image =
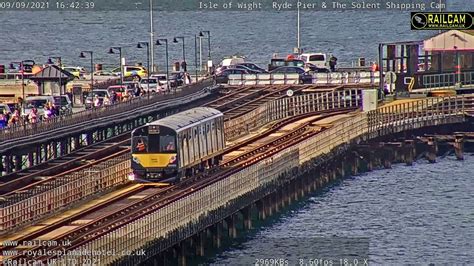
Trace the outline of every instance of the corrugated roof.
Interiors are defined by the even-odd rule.
[[[59,68],[59,67],[55,65],[51,65],[47,67],[46,67],[39,72],[32,76],[31,79],[57,79],[60,77],[63,79],[72,79],[73,75],[70,73],[66,71]]]
[[[223,114],[219,111],[215,109],[207,107],[198,107],[163,118],[153,122],[149,123],[149,125],[159,125],[167,127],[177,131],[184,128],[201,121],[209,118],[214,117],[222,116]]]

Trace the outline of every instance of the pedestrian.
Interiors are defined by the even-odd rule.
[[[337,58],[333,55],[331,54],[330,56],[329,63],[331,71],[331,72],[335,72],[335,70],[337,63]]]
[[[115,104],[118,100],[117,93],[114,91],[111,92],[110,102],[111,104]]]
[[[97,108],[100,107],[100,100],[98,96],[99,95],[95,95],[93,102],[93,106]]]
[[[104,106],[108,106],[111,105],[111,101],[108,95],[106,95],[103,100],[103,104]]]
[[[50,106],[48,105],[47,104],[44,108],[44,119],[46,120],[50,119],[53,115],[53,112]]]
[[[33,124],[37,122],[37,110],[36,108],[32,108],[29,114],[28,115],[28,119],[31,124]]]
[[[13,126],[19,123],[20,121],[20,115],[18,110],[15,110],[13,114],[11,116],[9,122],[8,120],[8,125],[11,126]]]
[[[0,114],[0,129],[2,129],[6,128],[8,124],[4,114]]]
[[[187,64],[184,60],[181,64],[181,67],[185,73],[187,70]]]
[[[184,75],[185,83],[186,85],[191,84],[191,78],[189,74],[190,73],[185,72]]]

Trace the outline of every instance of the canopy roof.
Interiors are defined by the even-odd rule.
[[[59,67],[55,65],[51,65],[46,67],[34,75],[30,77],[30,79],[35,80],[59,80],[60,78],[63,80],[68,79],[66,80],[71,80],[75,77],[72,74],[66,71],[59,68]]]
[[[433,37],[424,41],[424,50],[427,51],[474,51],[474,30],[449,30],[436,35]]]

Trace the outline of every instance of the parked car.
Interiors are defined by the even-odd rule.
[[[154,93],[161,92],[165,90],[159,83],[158,79],[157,78],[153,78],[147,79],[149,78],[142,78],[140,82],[140,87],[146,92]]]
[[[216,83],[220,84],[221,83],[228,83],[229,79],[229,75],[234,74],[248,74],[248,71],[247,71],[243,69],[231,68],[229,68],[224,70],[218,74],[215,75],[215,79]]]
[[[305,65],[305,69],[306,71],[310,71],[318,73],[329,73],[330,71],[329,69],[325,68],[320,68],[315,65],[310,63],[306,63]]]
[[[184,73],[182,72],[174,72],[176,73],[172,73],[169,78],[170,79],[170,83],[171,87],[178,87],[183,85],[184,83]]]
[[[284,67],[280,67],[270,72],[270,73],[274,74],[277,73],[288,74],[295,73],[299,74],[300,78],[300,81],[304,84],[311,84],[312,82],[312,75],[305,71],[302,67],[292,66],[282,66]]]
[[[113,85],[108,87],[107,90],[111,96],[113,91],[114,92],[115,92],[119,101],[121,100],[123,95],[125,91],[128,87],[127,85]]]
[[[55,101],[54,97],[52,96],[27,96],[25,99],[24,103],[24,107],[22,111],[22,116],[26,116],[30,113],[33,108],[36,108],[38,111],[38,116],[43,116],[44,114],[44,108],[48,102],[54,103]]]
[[[78,66],[76,67],[62,67],[62,69],[70,73],[76,77],[77,78],[83,78],[84,76],[87,72],[84,67],[80,67]]]
[[[124,78],[133,77],[145,78],[148,74],[148,72],[146,68],[142,66],[123,66],[124,70]],[[120,67],[113,69],[112,72],[119,76],[121,75],[121,71]]]
[[[245,70],[250,74],[258,74],[263,72],[260,71],[251,69],[243,65],[232,65],[228,67],[228,69],[231,68],[237,69],[241,69]]]
[[[243,63],[237,64],[243,66],[244,66],[254,71],[256,71],[260,73],[266,73],[268,72],[264,69],[253,63],[251,63],[245,62],[247,63]]]
[[[94,105],[93,101],[94,101],[95,96],[98,96],[101,107],[103,103],[103,99],[107,96],[110,98],[111,95],[110,94],[108,90],[92,90],[88,95],[85,100],[85,108],[88,109],[92,108]]]
[[[12,111],[8,105],[6,104],[2,104],[4,103],[0,104],[0,114],[12,113]]]
[[[228,66],[235,65],[236,65],[244,63],[245,61],[243,57],[235,56],[231,56],[233,57],[225,58],[218,64],[218,65],[215,72],[217,74],[228,68],[231,68]]]
[[[59,106],[60,114],[60,115],[71,114],[72,114],[72,103],[68,95],[63,95],[59,96],[53,96],[55,106]]]
[[[170,87],[171,87],[171,82],[167,80],[167,75],[165,74],[155,74],[151,75],[151,78],[154,78],[158,80],[160,86],[165,87],[163,88],[167,88],[167,82],[169,82],[170,83]]]
[[[103,70],[99,70],[94,72],[94,76],[117,76],[116,73],[112,72],[113,71]]]
[[[305,64],[305,62],[301,60],[295,59],[274,58],[273,58],[272,58],[270,63],[268,66],[268,71],[270,71],[270,72],[280,67],[287,66],[301,67],[303,68]]]

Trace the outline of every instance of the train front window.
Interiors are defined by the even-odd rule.
[[[176,137],[173,135],[161,135],[160,138],[160,152],[167,152],[171,153],[172,152],[176,152]]]
[[[144,136],[134,136],[132,140],[132,152],[135,153],[146,153],[148,150],[148,137]]]

